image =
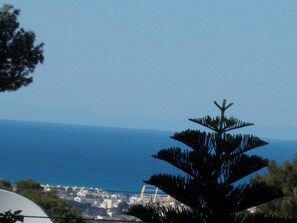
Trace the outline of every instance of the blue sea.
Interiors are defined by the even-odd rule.
[[[55,124],[13,121],[2,121],[0,123],[0,178],[5,178],[14,182],[21,179],[31,178],[44,184],[78,186],[95,187],[107,190],[126,191],[132,191],[139,192],[143,184],[143,180],[147,179],[153,174],[163,172],[176,173],[178,171],[165,162],[150,157],[162,148],[167,148],[173,146],[182,146],[179,143],[169,138],[174,132],[100,127]],[[280,164],[286,160],[292,160],[297,152],[297,141],[280,140],[270,139],[263,139],[269,142],[269,145],[260,148],[254,151],[264,157],[275,160]]]

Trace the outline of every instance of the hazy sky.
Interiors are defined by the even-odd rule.
[[[176,130],[195,127],[186,119],[208,115],[217,115],[218,111],[213,104],[214,99],[220,102],[225,98],[235,105],[229,109],[228,114],[256,124],[250,131],[259,133],[267,137],[291,138],[297,139],[297,58],[297,1],[261,0],[232,1],[220,0],[215,1],[183,0],[140,0],[117,0],[26,0],[4,1],[0,0],[0,4],[9,3],[22,10],[19,21],[25,29],[34,31],[37,37],[37,43],[44,42],[44,64],[38,66],[34,74],[34,83],[15,92],[0,93],[0,119],[10,119],[125,127]]]

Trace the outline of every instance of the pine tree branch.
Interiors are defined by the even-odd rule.
[[[255,182],[253,183],[247,184],[240,186],[239,186],[229,195],[229,199],[233,199],[238,200],[238,201],[235,208],[234,206],[234,211],[238,211],[239,212],[245,210],[249,208],[254,207],[259,205],[273,200],[279,198],[283,197],[284,195],[281,189],[271,186],[270,186],[263,182]]]
[[[209,116],[205,116],[207,117],[199,118],[190,118],[189,120],[200,125],[201,125],[214,131],[216,131],[219,123],[219,117],[218,117],[215,119],[214,119]]]
[[[263,158],[256,155],[250,156],[244,154],[239,157],[235,157],[232,159],[225,162],[222,169],[223,169],[224,183],[232,184],[249,175],[263,168],[268,166],[268,159],[263,159]]]
[[[188,177],[178,176],[173,175],[169,174],[157,174],[159,175],[154,175],[148,180],[143,182],[148,184],[153,185],[157,187],[183,204],[196,210],[201,210],[203,206],[203,193],[204,195],[203,188],[203,182],[196,179],[192,179]]]
[[[192,210],[188,208],[183,206],[178,206],[172,207],[160,206],[149,204],[144,206],[140,205],[133,205],[129,210],[127,214],[135,216],[145,222],[150,223],[170,223],[168,222],[175,223],[200,223],[204,222],[201,213],[190,211]]]
[[[245,135],[239,134],[235,135],[227,134],[223,134],[221,137],[216,139],[216,143],[218,148],[224,152],[222,159],[227,160],[231,159],[234,157],[238,156],[256,148],[269,144],[259,138],[252,135]]]
[[[207,151],[203,151],[199,150],[195,151],[190,151],[190,152],[187,150],[183,151],[179,148],[174,147],[170,148],[161,150],[155,155],[153,155],[153,157],[167,162],[186,173],[192,177],[195,178],[200,178],[201,180],[210,178],[213,174],[212,168],[210,168],[210,164],[215,164],[215,158],[212,154],[208,154]]]
[[[145,222],[150,223],[163,223],[162,214],[161,216],[160,211],[155,208],[155,206],[147,205],[148,206],[138,205],[134,205],[130,207],[127,213],[129,215],[135,216]]]
[[[232,117],[228,118],[225,117],[224,120],[220,120],[222,119],[218,116],[216,118],[212,118],[209,116],[205,116],[207,117],[199,118],[194,118],[188,119],[191,121],[210,129],[216,132],[222,133],[240,128],[246,127],[254,125],[253,123],[244,122],[238,119]]]
[[[193,165],[190,161],[189,163],[190,157],[190,155],[188,151],[183,151],[179,148],[173,147],[170,148],[161,150],[155,155],[153,155],[153,157],[167,162],[186,173],[193,177],[197,177],[199,176],[199,172],[198,170],[193,168]]]
[[[183,143],[191,148],[196,151],[204,151],[204,153],[211,153],[211,152],[215,146],[215,134],[208,133],[199,131],[200,130],[192,130],[188,129],[188,130],[180,132],[181,133],[175,133],[171,138]]]

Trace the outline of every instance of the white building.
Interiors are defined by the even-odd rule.
[[[76,202],[81,203],[81,198],[79,197],[75,197],[74,200]]]
[[[103,199],[105,200],[101,203],[100,207],[105,209],[109,209],[113,207],[113,203],[111,199]]]

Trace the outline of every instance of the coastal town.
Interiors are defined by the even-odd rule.
[[[46,192],[55,191],[59,197],[65,199],[69,205],[79,208],[82,212],[82,216],[86,219],[103,220],[112,220],[135,221],[139,220],[132,216],[126,214],[126,213],[130,205],[138,204],[142,204],[153,203],[159,205],[164,205],[171,206],[175,205],[175,201],[169,196],[164,193],[157,188],[148,185],[144,185],[142,189],[138,194],[134,194],[122,192],[111,191],[107,191],[97,188],[91,188],[72,186],[63,186],[59,185],[55,186],[46,184],[48,185],[41,185],[45,193]]]

